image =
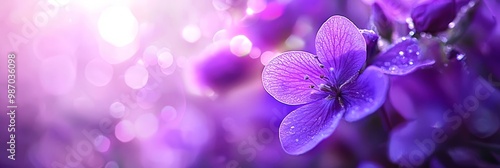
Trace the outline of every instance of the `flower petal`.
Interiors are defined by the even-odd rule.
[[[378,41],[379,37],[373,30],[361,29],[360,31],[365,39],[365,40],[367,47],[367,58],[370,59],[371,59],[378,54]]]
[[[374,3],[372,6],[372,12],[371,21],[375,27],[377,32],[379,33],[381,37],[387,39],[391,39],[394,28],[393,20],[388,18],[378,3]]]
[[[280,126],[279,131],[279,136],[283,150],[289,154],[296,155],[304,153],[312,149],[313,148],[324,139],[331,135],[337,126],[344,112],[341,108],[339,104],[331,100],[323,100],[317,101],[303,106],[293,111],[285,117]]]
[[[428,111],[429,113],[419,116],[414,120],[404,123],[393,128],[390,134],[388,144],[388,154],[389,158],[393,163],[397,163],[401,165],[405,165],[409,164],[415,167],[419,167],[431,156],[433,156],[434,152],[447,142],[448,138],[459,130],[457,129],[449,128],[456,123],[454,122],[448,122],[447,117],[443,117],[443,109],[437,108],[423,109],[422,111]]]
[[[316,49],[318,58],[324,65],[326,69],[332,69],[334,76],[332,76],[337,84],[342,84],[350,78],[358,73],[366,61],[366,44],[363,36],[355,25],[348,19],[342,16],[332,16],[322,25],[317,34],[316,39]]]
[[[394,75],[404,75],[414,71],[418,68],[421,67],[434,64],[435,60],[422,54],[417,39],[411,38],[412,39],[403,38],[400,42],[396,44],[383,53],[376,57],[373,64],[383,70],[384,73]]]
[[[342,91],[345,97],[344,99],[346,108],[345,120],[350,122],[358,120],[376,111],[384,102],[386,98],[387,92],[389,87],[389,81],[388,77],[375,67],[370,66],[361,74],[355,82],[345,85]]]
[[[448,28],[448,24],[453,21],[457,14],[456,9],[455,0],[442,0],[438,1],[433,1],[419,5],[412,10],[411,17],[414,23],[415,28],[417,33],[424,32],[432,33],[432,34],[447,30]]]
[[[386,14],[389,18],[397,21],[398,22],[403,22],[409,17],[410,13],[415,6],[419,4],[431,1],[433,0],[375,0],[375,2],[379,4],[381,8]]]
[[[498,132],[498,131],[500,127],[499,118],[497,114],[491,111],[487,108],[482,107],[484,108],[478,108],[480,109],[472,113],[470,113],[471,117],[465,120],[466,126],[471,133],[476,136],[480,138],[486,138],[491,136]]]
[[[324,82],[320,77],[323,71],[320,67],[318,62],[314,59],[314,55],[306,52],[298,51],[292,51],[283,53],[272,60],[269,63],[264,69],[262,77],[264,87],[267,92],[280,102],[291,105],[296,105],[305,104],[326,97],[324,93],[311,89],[310,86]],[[307,75],[309,79],[304,79]]]

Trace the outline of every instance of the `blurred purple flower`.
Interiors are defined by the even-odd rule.
[[[403,22],[409,17],[411,12],[414,7],[424,3],[426,2],[430,2],[432,0],[374,0],[375,4],[376,2],[384,12],[388,18],[399,22]]]
[[[462,7],[460,12],[458,14],[457,18],[454,22],[455,24],[449,32],[447,39],[447,44],[457,44],[461,48],[468,48],[470,47],[475,48],[480,47],[490,39],[495,32],[497,21],[488,4],[482,1],[470,1],[469,3]]]
[[[372,6],[372,12],[371,21],[375,27],[378,33],[384,38],[389,40],[392,38],[392,34],[394,29],[394,26],[391,19],[388,18],[378,3],[374,3]]]
[[[435,1],[423,4],[414,8],[411,14],[411,17],[414,23],[415,29],[418,32],[437,33],[448,29],[448,24],[453,21],[457,14],[455,6],[455,0],[441,0],[439,1]]]
[[[229,43],[223,41],[207,46],[199,59],[195,61],[194,71],[197,79],[203,87],[207,87],[219,94],[224,94],[238,86],[245,83],[254,70],[256,71],[262,67],[259,61],[248,57],[239,57],[233,54],[230,49]]]
[[[263,85],[267,92],[279,101],[291,105],[305,105],[293,111],[285,117],[280,126],[279,135],[282,146],[287,153],[295,155],[307,152],[328,136],[332,134],[342,117],[348,121],[356,121],[376,111],[384,103],[388,87],[388,78],[376,68],[368,66],[362,74],[359,74],[366,60],[366,45],[363,36],[355,25],[349,20],[342,16],[333,16],[324,23],[319,30],[316,37],[316,44],[317,56],[303,51],[294,51],[286,52],[278,56],[267,65],[263,72]]]

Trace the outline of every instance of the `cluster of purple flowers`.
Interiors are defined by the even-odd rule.
[[[377,128],[369,128],[381,133],[372,143],[380,151],[372,151],[371,155],[381,155],[386,152],[385,157],[369,156],[360,157],[371,165],[411,167],[468,167],[472,166],[489,167],[500,166],[500,113],[500,95],[498,91],[500,75],[500,56],[498,51],[500,32],[496,25],[498,13],[494,9],[500,5],[497,1],[481,0],[407,0],[403,1],[383,0],[375,0],[371,3],[372,13],[368,29],[361,29],[347,18],[343,16],[335,15],[326,20],[317,32],[314,45],[315,52],[295,51],[284,52],[269,62],[263,70],[262,80],[265,90],[277,100],[285,104],[301,106],[287,115],[280,124],[279,137],[283,149],[287,154],[296,155],[305,153],[313,149],[326,139],[339,138],[332,134],[347,121],[346,125],[367,122],[375,119],[381,123],[373,127],[383,127],[383,131]],[[376,116],[371,113],[381,114]]]

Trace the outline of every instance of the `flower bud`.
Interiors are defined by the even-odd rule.
[[[379,52],[378,47],[378,42],[379,36],[372,30],[361,29],[360,31],[362,34],[365,40],[367,48],[367,58],[369,59],[374,57]]]

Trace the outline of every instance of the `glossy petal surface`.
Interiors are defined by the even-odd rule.
[[[318,58],[324,65],[327,70],[333,68],[331,75],[333,81],[338,84],[342,84],[343,83],[353,76],[357,74],[364,64],[366,60],[366,44],[363,36],[355,25],[348,19],[342,16],[331,16],[320,28],[316,37],[316,47]]]
[[[434,153],[441,145],[446,144],[446,140],[448,140],[453,130],[449,129],[449,125],[455,124],[455,122],[445,122],[445,118],[441,110],[435,109],[428,109],[429,113],[421,116],[416,119],[395,127],[390,133],[388,149],[389,159],[394,163],[408,162],[413,166],[417,167],[422,165],[426,159]],[[415,153],[419,153],[420,157],[415,157]]]
[[[296,51],[289,52],[286,52],[278,56],[272,60],[270,62],[264,69],[262,78],[265,90],[280,102],[291,105],[296,105],[305,104],[325,97],[326,95],[310,88],[310,86],[323,81],[320,77],[323,71],[319,66],[319,64],[312,54],[306,52]],[[306,79],[307,76],[310,79]]]
[[[339,106],[332,101],[324,100],[320,100],[303,106],[293,111],[285,117],[280,126],[279,131],[279,137],[283,148],[288,154],[297,155],[309,151],[324,139],[331,135],[337,126],[344,112]]]
[[[379,36],[373,30],[369,30],[363,29],[359,31],[362,33],[362,34],[365,40],[367,47],[367,58],[370,59],[374,57],[377,54],[378,50],[378,42]]]
[[[370,66],[360,75],[356,81],[345,85],[342,92],[344,99],[344,103],[346,107],[345,121],[355,121],[365,117],[370,114],[376,111],[385,101],[389,85],[389,81],[388,77],[375,67]]]
[[[404,75],[412,72],[420,67],[431,65],[435,63],[435,60],[432,59],[425,56],[420,52],[422,52],[417,40],[412,38],[412,39],[403,38],[400,42],[396,44],[375,58],[373,64],[381,69],[384,73],[394,75]]]
[[[455,1],[453,0],[439,0],[441,1],[436,1],[423,4],[413,9],[412,14],[411,12],[411,17],[414,23],[416,31],[419,32],[437,33],[445,30],[448,28],[448,24],[455,18],[456,14]]]

